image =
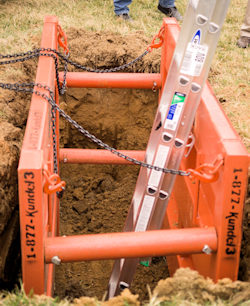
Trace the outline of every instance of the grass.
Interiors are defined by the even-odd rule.
[[[30,294],[29,296],[26,295],[22,286],[21,285],[21,289],[17,289],[12,292],[7,292],[0,294],[0,306],[20,306],[18,305],[27,306],[75,306],[79,305],[84,306],[111,306],[115,305],[122,306],[138,306],[139,304],[137,298],[132,298],[132,299],[124,297],[112,300],[110,302],[100,301],[94,298],[83,297],[79,299],[75,299],[72,303],[66,299],[60,300],[57,298],[53,298],[43,295],[34,295]],[[162,298],[158,298],[155,296],[151,296],[148,302],[141,303],[140,305],[145,306],[197,306],[202,305],[199,303],[194,298],[190,300],[185,300],[180,296],[176,296],[172,296],[165,300]],[[219,298],[212,302],[209,301],[201,303],[205,306],[233,306],[231,305],[246,306],[250,304],[250,300],[242,301],[236,304],[230,300],[232,299],[227,300],[223,300]]]
[[[3,292],[0,296],[0,305],[5,306],[17,306],[21,305],[26,306],[56,306],[69,306],[71,303],[66,300],[60,301],[56,298],[51,298],[47,296],[41,296],[35,295],[29,294],[31,295],[26,295],[24,291],[22,284],[20,289],[17,289],[12,292]]]
[[[3,306],[61,306],[75,306],[79,305],[84,306],[110,306],[114,305],[123,306],[138,306],[137,300],[132,300],[124,298],[109,303],[107,302],[99,301],[93,298],[86,298],[76,299],[72,302],[70,302],[66,299],[62,300],[55,298],[48,297],[44,295],[34,295],[30,294],[29,296],[26,295],[22,286],[21,289],[17,289],[12,292],[7,292],[0,294],[0,305]],[[155,297],[151,297],[150,301],[139,305],[148,306],[180,306],[178,305],[187,306],[197,306],[202,305],[194,301],[184,300],[177,296],[176,297],[172,297],[168,300],[159,299]],[[210,302],[203,303],[204,306],[227,306],[234,305],[230,301],[226,301],[219,299],[217,301],[212,303]],[[240,306],[246,306],[250,304],[247,301],[236,304]]]
[[[65,0],[57,0],[53,1],[45,0],[34,1],[30,0],[22,0],[22,6],[18,0],[0,1],[0,53],[20,51],[24,51],[33,47],[32,38],[41,33],[43,24],[44,15],[54,15],[58,16],[62,28],[66,30],[71,27],[80,28],[84,28],[91,31],[109,31],[118,33],[125,35],[137,31],[143,31],[144,35],[152,36],[159,28],[162,22],[163,15],[157,10],[157,1],[149,0],[138,0],[131,3],[131,14],[134,20],[134,23],[128,23],[120,22],[115,18],[113,10],[113,0],[73,0],[69,1]],[[184,12],[186,1],[182,0],[177,1],[181,11]]]

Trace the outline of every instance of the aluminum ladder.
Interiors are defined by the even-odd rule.
[[[187,147],[192,147],[195,141],[191,131],[200,99],[203,87],[206,81],[212,60],[230,1],[226,0],[217,1],[197,0],[190,0],[187,9],[166,81],[164,86],[146,150],[145,162],[161,168],[178,169]],[[161,229],[167,205],[174,185],[176,175],[141,167],[135,190],[124,228],[125,232],[135,231],[136,232]],[[123,258],[115,261],[109,283],[108,290],[108,299],[118,294],[124,289],[129,287],[133,278],[139,258]]]

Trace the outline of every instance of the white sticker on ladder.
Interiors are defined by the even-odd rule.
[[[204,65],[208,50],[208,46],[204,45],[200,45],[197,43],[189,42],[191,43],[188,43],[186,51],[184,57],[181,69],[180,71],[181,73],[193,76],[200,76],[201,73]]]
[[[169,151],[170,148],[167,146],[159,145],[159,146],[154,163],[153,165],[162,168],[164,168]],[[160,181],[161,175],[162,177],[163,172],[154,170],[152,170],[149,178],[148,185],[157,187],[158,188]]]
[[[135,232],[143,231],[147,231],[146,230],[149,220],[153,207],[155,199],[155,197],[154,197],[146,195],[145,196],[143,200],[142,206],[137,223],[135,230]]]

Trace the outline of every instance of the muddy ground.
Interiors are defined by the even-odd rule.
[[[123,226],[134,189],[139,168],[135,166],[85,165],[75,165],[61,164],[61,175],[68,185],[61,203],[60,215],[61,219],[60,229],[62,235],[99,233],[121,231]],[[60,101],[60,106],[87,130],[111,146],[119,149],[144,150],[146,146],[157,106],[158,94],[150,90],[92,89],[68,89]],[[16,255],[19,248],[18,223],[17,168],[19,155],[31,96],[0,90],[0,194],[1,198],[0,213],[0,287],[10,288],[20,275],[16,272],[20,269],[20,256]],[[89,33],[82,30],[71,29],[68,33],[68,40],[72,59],[90,67],[100,69],[116,67],[130,61],[143,52],[149,41],[139,33],[124,37],[108,33]],[[57,296],[73,298],[84,296],[96,297],[101,300],[106,290],[112,266],[112,261],[96,261],[61,265],[56,270],[56,285],[55,292]],[[153,290],[159,280],[164,279],[168,276],[167,266],[164,258],[153,258],[150,268],[138,265],[138,272],[131,288],[131,292],[139,295],[141,301],[148,299],[148,293],[147,284]],[[97,148],[97,146],[86,139],[66,122],[60,121],[60,138],[61,147],[86,148]],[[239,278],[247,282],[250,269],[249,257],[249,218],[250,212],[248,203],[245,212],[242,255]],[[160,54],[157,50],[126,71],[133,72],[159,72],[160,66]],[[18,81],[33,81],[37,61],[16,65],[22,72]],[[186,270],[182,276],[187,279],[192,279],[197,292],[203,292],[205,280],[196,282],[199,277]],[[245,285],[236,284],[230,287],[228,295],[240,292]],[[6,81],[17,81],[13,72],[7,76]],[[213,299],[211,291],[208,290],[208,301]],[[190,290],[171,284],[181,291]]]

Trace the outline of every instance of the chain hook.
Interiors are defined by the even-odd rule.
[[[66,185],[65,181],[61,181],[61,180],[58,174],[55,173],[51,174],[47,170],[43,169],[43,173],[45,178],[45,181],[43,189],[45,193],[50,194],[52,194],[56,192],[60,192],[64,190]]]
[[[61,47],[62,47],[66,54],[70,53],[69,52],[69,50],[67,44],[67,37],[65,33],[63,31],[60,25],[57,25],[58,35],[58,42]]]
[[[162,45],[164,40],[163,36],[164,32],[164,26],[162,26],[157,34],[154,36],[152,41],[150,45],[148,46],[147,51],[151,52],[152,50],[152,49],[161,47]]]
[[[209,164],[210,163],[205,163],[199,166],[198,168],[194,169],[189,169],[186,171],[190,172],[190,178],[192,179],[196,178],[203,182],[209,183],[214,182],[218,179],[219,175],[219,169],[223,164],[224,160],[222,155],[220,153],[213,163]]]

